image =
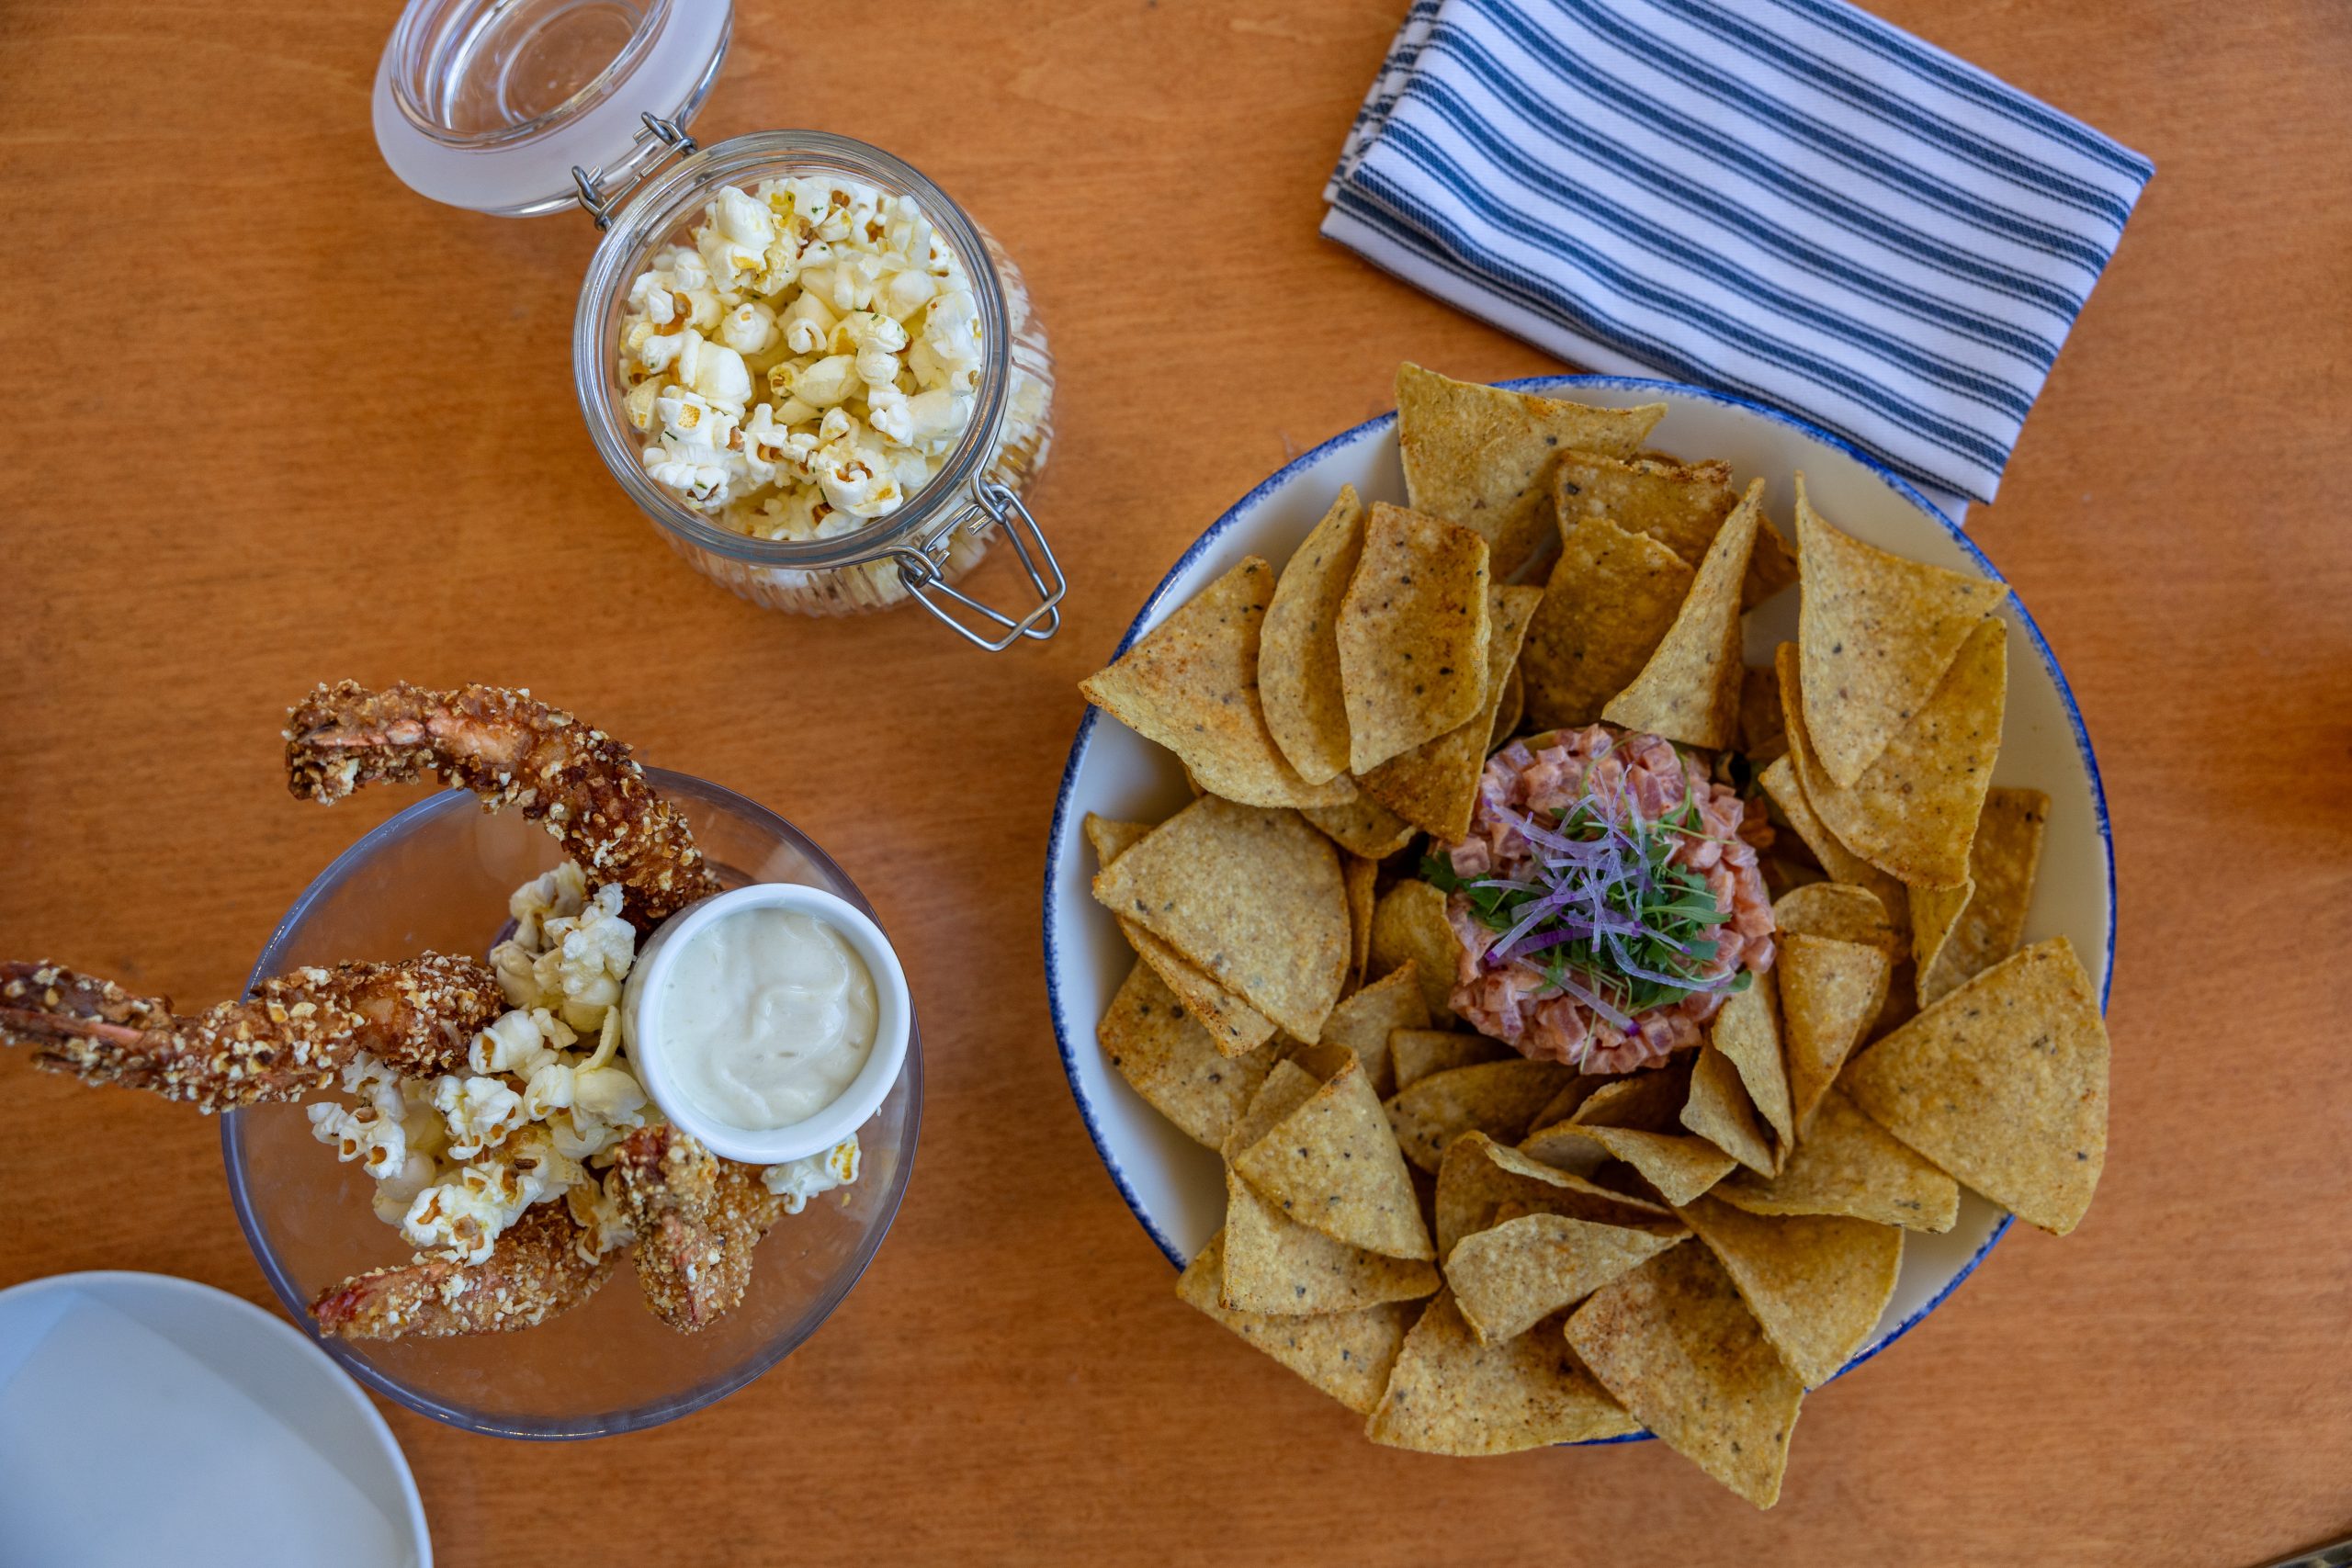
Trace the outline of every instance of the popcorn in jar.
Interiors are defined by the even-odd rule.
[[[1051,448],[1052,360],[1020,272],[993,240],[922,174],[872,147],[815,131],[748,135],[687,156],[616,211],[584,287],[574,346],[578,391],[601,457],[673,547],[711,579],[767,607],[824,616],[885,609],[914,600],[983,649],[1051,636],[1066,581],[1023,497]],[[1000,539],[1008,541],[1036,598],[1012,615],[954,586]]]
[[[934,477],[974,418],[984,342],[969,275],[911,197],[843,177],[786,178],[723,187],[682,243],[659,252],[630,285],[619,339],[620,369],[631,426],[647,439],[641,454],[649,475],[691,506],[749,537],[797,540],[840,537],[894,513]]]

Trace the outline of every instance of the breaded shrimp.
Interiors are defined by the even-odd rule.
[[[782,1200],[768,1191],[757,1168],[718,1157],[691,1135],[665,1122],[637,1131],[617,1146],[607,1180],[637,1236],[636,1267],[649,1309],[673,1328],[688,1334],[707,1327],[740,1303],[748,1286],[757,1244],[785,1212]]]
[[[358,1052],[368,1052],[405,1075],[425,1077],[462,1069],[470,1040],[508,1006],[492,970],[479,961],[429,953],[404,962],[301,968],[261,983],[247,999],[220,1003],[198,1017],[175,1016],[167,998],[133,996],[116,984],[48,962],[0,962],[0,1042],[33,1047],[36,1066],[90,1082],[143,1089],[209,1111],[268,1101],[292,1101],[330,1084]]]
[[[583,1234],[560,1201],[536,1204],[498,1237],[487,1258],[477,1266],[422,1254],[409,1263],[363,1272],[326,1290],[312,1303],[311,1311],[322,1334],[353,1339],[436,1337],[511,1331],[532,1327],[584,1303],[609,1278],[619,1254],[589,1257],[580,1244]]]
[[[521,692],[480,684],[439,693],[401,682],[378,692],[347,682],[318,688],[288,712],[286,759],[291,792],[328,804],[371,782],[409,782],[437,773],[480,795],[489,810],[512,806],[546,826],[596,885],[618,882],[625,889],[625,913],[642,933],[690,902],[718,891],[682,813],[653,792],[628,747]]]

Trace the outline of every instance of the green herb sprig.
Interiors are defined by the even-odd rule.
[[[1705,836],[1696,800],[1688,795],[1678,809],[1653,822],[1634,810],[1612,813],[1590,795],[1558,812],[1554,823],[1514,819],[1530,850],[1532,861],[1518,876],[1463,877],[1442,851],[1424,857],[1422,876],[1449,895],[1460,894],[1479,923],[1500,935],[1484,959],[1492,967],[1517,958],[1538,970],[1548,990],[1584,998],[1621,1029],[1634,1015],[1673,1005],[1696,995],[1734,995],[1752,983],[1749,974],[1707,975],[1721,948],[1714,931],[1728,919],[1702,874],[1671,859],[1682,842]]]

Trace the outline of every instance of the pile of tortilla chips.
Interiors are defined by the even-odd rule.
[[[2021,948],[2049,802],[2039,791],[1992,785],[2007,694],[2001,585],[1882,553],[1832,528],[1797,482],[1790,538],[1766,516],[1764,484],[1642,449],[1665,409],[1603,410],[1463,384],[1407,365],[1397,381],[1408,508],[1341,495],[1284,567],[1244,559],[1083,685],[1090,700],[1179,754],[1198,798],[1162,823],[1085,820],[1101,868],[1093,886],[1136,953],[1098,1034],[1109,1059],[1144,1099],[1225,1165],[1227,1224],[1183,1271],[1179,1295],[1363,1417],[1374,1441],[1442,1454],[1487,1454],[1648,1430],[1759,1507],[1776,1501],[1800,1404],[1868,1344],[1894,1290],[1905,1232],[1951,1229],[1962,1186],[2062,1235],[2083,1216],[2104,1159],[2108,1044],[2094,990],[2064,937]],[[1770,803],[1777,961],[1716,1012],[1702,1048],[1628,1077],[1583,1076],[1460,1028],[1450,1003],[1464,959],[1442,893],[1401,858],[1424,833],[1438,847],[1465,836],[1487,754],[1519,734],[1602,722],[1709,752]],[[1743,666],[1745,613],[1795,583],[1800,635],[1764,669]]]

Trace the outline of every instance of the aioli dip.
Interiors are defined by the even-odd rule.
[[[661,999],[666,1047],[679,1088],[703,1117],[751,1133],[791,1126],[824,1110],[847,1089],[865,1065],[876,1037],[877,1005],[875,986],[865,963],[833,927],[816,916],[772,908],[756,908],[731,914],[693,935],[675,961]]]

